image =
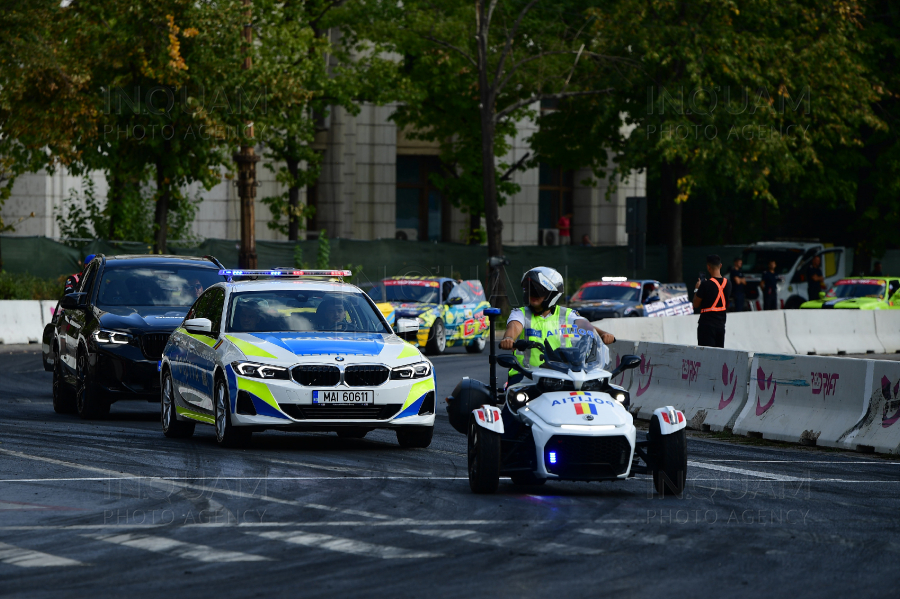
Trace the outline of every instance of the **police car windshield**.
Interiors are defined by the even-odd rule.
[[[363,295],[358,292],[299,291],[295,290],[270,290],[234,293],[231,297],[227,319],[226,330],[230,332],[256,333],[265,332],[320,332],[324,333],[359,332],[391,334],[389,330]]]
[[[106,309],[126,307],[140,311],[141,307],[169,307],[189,309],[206,288],[223,280],[216,269],[174,266],[156,266],[135,268],[124,264],[119,266],[109,264],[104,270],[98,292],[97,306]]]
[[[378,302],[395,302],[438,303],[439,299],[440,284],[434,280],[405,279],[397,280],[389,279],[382,281],[382,285],[372,288],[368,293],[371,298]]]
[[[775,270],[775,274],[786,274],[792,269],[802,255],[801,249],[770,249],[760,250],[756,249],[752,250],[748,249],[743,251],[743,261],[742,270],[746,273],[760,274],[768,270],[768,263],[774,259],[776,265]]]
[[[851,282],[839,281],[827,292],[826,296],[832,298],[851,298],[870,297],[880,299],[884,298],[885,284],[880,282],[868,281]]]
[[[640,290],[639,284],[635,283],[638,287],[633,287],[631,283],[603,283],[601,284],[590,284],[581,288],[572,300],[577,301],[612,300],[630,302],[635,302],[639,300]]]

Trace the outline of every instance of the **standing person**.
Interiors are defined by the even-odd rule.
[[[734,311],[739,312],[743,311],[745,306],[745,290],[746,280],[742,271],[742,257],[735,257],[729,273],[729,278],[732,285],[733,293]]]
[[[721,276],[721,258],[717,255],[708,255],[706,268],[711,278],[703,280],[698,279],[694,292],[693,303],[694,311],[700,313],[697,332],[699,346],[724,348],[727,299],[731,293],[731,282]]]
[[[557,221],[557,227],[559,231],[559,237],[560,245],[571,245],[571,214],[565,214]]]
[[[582,246],[593,247],[594,245],[591,241],[589,235],[585,233],[582,237],[581,244]]]
[[[882,265],[880,261],[876,261],[873,266],[873,268],[870,276],[880,277],[883,276]]]
[[[95,254],[90,254],[85,257],[83,264],[82,271],[78,273],[75,273],[67,277],[65,283],[64,294],[67,294],[75,292],[79,290],[84,271],[95,256]]]
[[[777,278],[775,274],[776,262],[770,259],[767,271],[763,272],[761,277],[760,288],[763,289],[763,310],[773,310],[777,309],[776,303],[777,295]]]
[[[819,295],[822,290],[822,286],[824,282],[823,273],[821,267],[821,257],[818,255],[813,257],[811,262],[807,269],[808,293],[808,300],[814,300],[819,299]]]

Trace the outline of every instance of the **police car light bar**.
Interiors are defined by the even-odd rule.
[[[301,276],[324,277],[349,277],[353,275],[350,270],[297,270],[289,269],[267,270],[239,270],[221,270],[217,273],[221,276],[271,276],[276,277],[280,276],[289,277]]]
[[[622,281],[626,281],[629,279],[626,277],[602,277],[601,280],[604,281],[609,281],[611,282],[615,281],[619,282]]]

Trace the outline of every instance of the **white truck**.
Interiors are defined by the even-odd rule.
[[[821,268],[824,276],[823,291],[828,289],[833,283],[846,276],[849,262],[852,258],[849,251],[842,247],[827,247],[821,243],[807,242],[773,241],[769,242],[758,242],[744,249],[742,253],[743,269],[747,283],[745,291],[745,297],[750,310],[757,311],[763,309],[763,296],[759,286],[762,273],[767,270],[769,261],[773,259],[776,263],[775,272],[777,276],[777,308],[782,309],[797,309],[804,302],[814,298],[808,298],[807,267],[815,256],[821,256]]]

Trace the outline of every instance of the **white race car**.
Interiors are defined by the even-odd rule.
[[[550,345],[521,340],[514,347],[520,351],[540,350],[544,359],[540,367],[532,370],[524,368],[513,355],[493,356],[494,319],[500,310],[487,308],[484,313],[491,318],[491,385],[465,377],[447,399],[450,424],[468,437],[468,471],[471,490],[476,493],[494,493],[501,476],[508,476],[516,485],[538,485],[550,480],[599,481],[624,480],[638,473],[652,474],[655,488],[659,494],[681,494],[686,483],[687,457],[684,414],[670,406],[658,408],[652,415],[646,441],[638,441],[632,416],[627,409],[630,400],[628,391],[609,382],[622,371],[640,365],[638,356],[624,356],[619,367],[611,372],[604,370],[609,354],[594,331],[577,330],[572,347],[552,349]],[[524,379],[502,390],[497,388],[495,363],[524,373]]]
[[[268,429],[334,431],[341,437],[360,438],[375,428],[395,429],[400,446],[426,448],[431,442],[435,417],[435,385],[432,364],[412,345],[397,337],[372,300],[357,287],[341,282],[350,271],[222,270],[228,281],[211,286],[195,302],[180,327],[171,335],[160,362],[162,432],[168,437],[187,437],[193,434],[196,422],[214,425],[218,443],[230,446],[245,444],[254,432]],[[397,333],[413,332],[419,327],[415,320],[399,319]]]

